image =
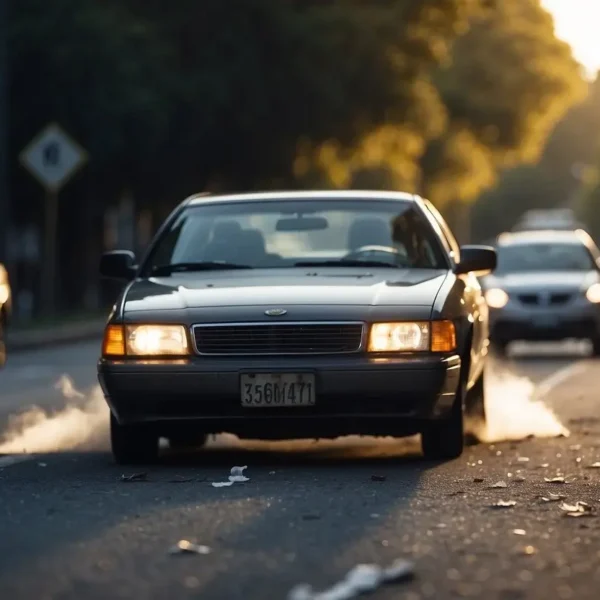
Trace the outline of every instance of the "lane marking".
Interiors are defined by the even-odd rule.
[[[36,459],[36,455],[24,454],[20,454],[18,455],[14,455],[0,456],[0,469],[12,466],[21,463]]]
[[[533,397],[534,400],[542,400],[544,396],[548,395],[552,390],[569,379],[588,368],[589,362],[587,361],[577,361],[562,368],[545,378],[536,385]]]

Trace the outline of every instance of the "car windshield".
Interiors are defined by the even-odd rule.
[[[224,268],[276,268],[314,266],[378,266],[390,268],[447,268],[447,258],[433,228],[412,202],[405,201],[322,199],[298,200],[283,198],[279,200],[208,203],[187,207],[157,242],[144,265],[143,274],[147,276],[190,270],[216,270],[222,262]]]
[[[497,248],[498,264],[495,274],[505,274],[526,272],[553,271],[589,271],[595,267],[591,254],[583,244],[557,243],[536,243],[531,245],[519,244],[507,246],[501,246]]]

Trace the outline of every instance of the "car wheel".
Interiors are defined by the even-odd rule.
[[[0,369],[2,369],[6,363],[7,357],[6,345],[5,340],[5,333],[4,324],[2,321],[2,316],[0,313]]]
[[[463,410],[464,388],[464,383],[461,382],[458,393],[451,411],[451,417],[428,423],[426,427],[421,434],[421,443],[423,455],[426,459],[439,460],[445,460],[457,458],[462,454],[464,447],[464,417]]]
[[[112,453],[116,462],[123,465],[134,464],[151,464],[157,461],[159,449],[159,440],[158,435],[144,427],[137,425],[122,425],[118,423],[115,417],[111,413],[110,420],[110,432]]]
[[[170,449],[190,449],[203,447],[206,443],[208,438],[207,434],[176,434],[168,437]]]

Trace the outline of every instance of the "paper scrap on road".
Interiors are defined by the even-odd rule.
[[[542,502],[556,502],[562,500],[566,498],[566,496],[559,494],[550,494],[546,497],[541,497]]]
[[[516,501],[510,500],[506,501],[502,500],[500,500],[495,503],[491,505],[491,508],[509,508],[513,507],[517,504]]]
[[[122,474],[120,480],[122,482],[146,482],[147,480],[148,474],[146,473],[133,473],[135,474],[128,475]]]
[[[563,484],[567,483],[564,477],[560,476],[552,478],[544,478],[545,482],[549,483],[558,484]]]
[[[358,565],[348,573],[344,579],[327,590],[320,592],[315,592],[309,584],[301,584],[293,588],[288,596],[288,600],[349,600],[355,597],[374,591],[384,583],[397,583],[410,580],[414,577],[414,564],[403,559],[399,559],[386,568],[382,568],[377,565],[369,564]]]
[[[502,488],[507,488],[507,483],[503,481],[499,481],[491,486],[490,487],[491,489]]]
[[[211,548],[207,546],[203,545],[199,545],[191,542],[187,540],[180,540],[177,544],[169,549],[169,554],[175,555],[180,554],[193,554],[206,555],[211,553]]]
[[[582,501],[578,501],[574,504],[562,503],[559,508],[567,514],[564,515],[570,517],[593,516],[594,511],[593,507],[587,503]]]
[[[228,487],[236,483],[248,482],[250,479],[242,474],[246,468],[247,470],[247,466],[233,466],[227,481],[225,482],[213,482],[211,485],[216,488],[224,487]]]

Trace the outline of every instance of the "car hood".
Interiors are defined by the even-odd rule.
[[[169,277],[142,279],[133,282],[126,293],[124,308],[125,312],[156,310],[179,310],[189,308],[223,307],[269,305],[336,305],[395,306],[432,306],[443,281],[449,275],[447,270],[416,269],[396,270],[386,269],[362,270],[329,268],[325,269],[272,269],[245,271],[227,271],[177,274]]]
[[[544,290],[544,291],[563,290],[575,290],[584,289],[588,287],[599,280],[597,271],[590,271],[574,272],[570,271],[558,272],[527,272],[514,274],[500,275],[495,274],[487,277],[482,281],[483,287],[487,289],[494,287],[499,287],[507,291]]]

